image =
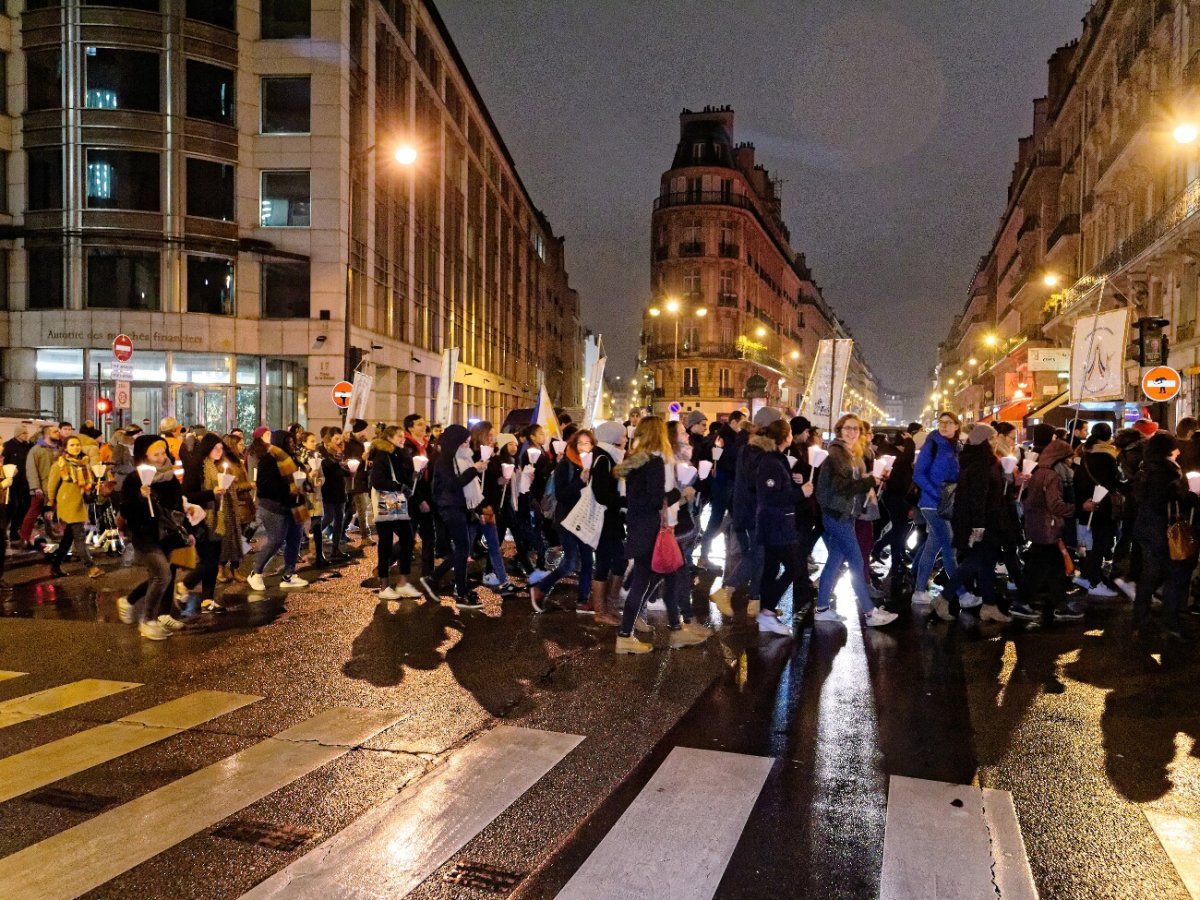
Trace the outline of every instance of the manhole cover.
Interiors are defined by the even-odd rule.
[[[317,831],[299,826],[286,825],[250,820],[232,822],[214,830],[211,835],[284,852],[294,851],[319,835]]]
[[[50,788],[29,795],[28,800],[39,804],[82,812],[98,812],[115,803],[117,798],[86,793]]]
[[[508,892],[517,886],[523,876],[517,873],[512,873],[484,863],[472,862],[456,863],[444,877],[446,881],[498,894]]]

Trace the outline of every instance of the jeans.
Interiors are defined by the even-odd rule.
[[[589,598],[593,573],[593,549],[582,541],[572,533],[560,527],[559,534],[564,552],[562,559],[557,568],[536,586],[545,595],[549,594],[561,579],[570,575],[579,568],[579,581],[577,591],[580,602],[586,603]]]
[[[501,585],[507,583],[508,579],[507,572],[502,551],[501,535],[499,531],[497,522],[485,522],[481,521],[478,527],[479,532],[484,540],[488,554],[488,559],[492,574],[496,577]]]
[[[450,541],[451,554],[432,571],[430,578],[434,586],[452,567],[455,574],[455,590],[458,595],[464,596],[468,593],[467,570],[470,552],[474,539],[473,531],[466,509],[442,508],[441,517]]]
[[[219,568],[222,546],[220,539],[213,540],[200,536],[197,540],[196,547],[198,558],[198,565],[184,578],[183,583],[190,593],[194,593],[197,586],[201,586],[203,599],[214,599],[216,582]]]
[[[157,620],[158,616],[167,612],[165,607],[174,578],[174,570],[160,547],[141,547],[134,545],[134,564],[146,569],[148,578],[129,593],[128,601],[134,604],[137,621],[142,624]]]
[[[669,626],[673,629],[679,629],[681,622],[681,616],[675,599],[678,591],[677,582],[688,571],[686,566],[669,575],[663,576],[653,572],[651,568],[652,553],[634,559],[632,573],[627,581],[628,593],[623,609],[619,635],[626,637],[631,635],[635,620],[660,581],[664,583],[663,598],[667,610]]]
[[[848,564],[856,602],[864,615],[870,614],[874,608],[863,572],[862,556],[855,530],[855,520],[838,518],[823,514],[824,533],[823,537],[827,550],[827,560],[819,581],[817,605],[818,610],[824,610],[830,607],[842,564]]]
[[[956,570],[956,563],[950,522],[940,517],[936,508],[921,507],[920,512],[928,530],[928,536],[915,563],[915,572],[914,591],[927,591],[939,553],[947,577],[952,578]]]
[[[294,573],[299,554],[299,550],[302,533],[300,523],[296,522],[290,510],[279,513],[261,506],[259,507],[259,517],[267,533],[267,541],[254,568],[256,574],[263,574],[268,563],[282,547],[284,554],[283,578],[288,578]]]
[[[794,581],[800,563],[799,556],[799,545],[794,544],[769,545],[764,548],[764,573],[761,600],[761,609],[774,612],[787,589]]]
[[[755,530],[751,529],[736,528],[733,535],[739,546],[740,557],[732,574],[725,582],[725,586],[735,589],[750,585],[750,595],[760,597],[763,574],[763,547],[757,544]]]
[[[1155,591],[1162,585],[1163,625],[1170,631],[1180,630],[1180,612],[1186,604],[1191,577],[1197,562],[1195,557],[1182,561],[1172,560],[1167,553],[1141,544],[1141,575],[1137,582],[1133,614],[1134,628],[1142,626],[1149,617],[1150,603]]]
[[[346,542],[345,530],[346,526],[346,508],[344,504],[338,503],[325,503],[324,508],[324,514],[322,518],[322,527],[329,527],[331,535],[331,556],[339,553],[342,545]]]
[[[957,565],[955,574],[950,577],[946,595],[950,602],[951,611],[957,613],[958,609],[958,598],[963,585],[971,579],[975,579],[984,605],[996,605],[995,588],[996,576],[997,546],[988,542],[981,542],[967,551]]]
[[[375,525],[377,541],[377,571],[380,582],[380,588],[386,587],[392,562],[394,558],[401,576],[408,576],[411,572],[415,540],[413,523],[409,521],[377,521]],[[395,541],[395,554],[393,554],[393,541]]]
[[[86,565],[91,566],[93,562],[86,540],[86,534],[85,523],[78,522],[76,523],[64,523],[64,531],[62,539],[58,545],[50,561],[52,566],[59,566],[65,560],[73,544],[77,555]]]

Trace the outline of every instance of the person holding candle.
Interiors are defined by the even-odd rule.
[[[373,545],[371,526],[371,518],[369,494],[369,471],[367,447],[369,442],[369,424],[364,420],[355,418],[350,425],[345,436],[345,460],[358,460],[357,469],[351,464],[347,487],[348,501],[346,513],[347,523],[353,518],[356,524],[349,525],[346,530],[358,534],[361,547]]]
[[[323,524],[324,506],[321,488],[324,480],[320,450],[321,442],[317,434],[302,430],[299,436],[297,459],[300,471],[306,473],[302,485],[304,500],[309,512],[309,534],[315,549],[313,564],[315,568],[322,569],[327,568],[329,564],[324,553]]]
[[[1026,554],[1025,576],[1020,601],[1012,605],[1011,614],[1017,618],[1030,621],[1041,619],[1045,626],[1054,621],[1078,620],[1083,617],[1082,611],[1068,603],[1066,596],[1067,582],[1060,542],[1065,522],[1075,511],[1075,505],[1064,498],[1063,480],[1055,468],[1073,456],[1073,450],[1067,442],[1053,437],[1039,454],[1037,464],[1022,492],[1025,532],[1030,544]],[[1045,599],[1040,614],[1036,602]]]
[[[764,571],[761,598],[761,608],[755,617],[760,632],[792,637],[792,628],[778,616],[778,605],[788,587],[792,585],[801,564],[807,565],[806,557],[802,562],[799,553],[799,535],[796,525],[796,508],[801,499],[812,496],[814,488],[811,482],[805,484],[803,475],[794,473],[785,452],[791,445],[792,437],[790,425],[786,420],[780,419],[766,426],[759,437],[774,444],[774,448],[760,459],[756,472],[756,539],[763,548]]]
[[[484,585],[502,596],[510,596],[518,590],[509,580],[502,551],[502,540],[504,532],[501,526],[502,495],[507,482],[503,473],[501,455],[495,452],[496,434],[494,427],[489,421],[484,420],[475,424],[471,429],[470,445],[474,459],[488,463],[483,478],[483,502],[477,511],[479,518],[479,532],[485,543],[490,571],[484,575]]]
[[[91,460],[84,451],[80,437],[74,435],[66,441],[65,451],[51,467],[46,486],[46,507],[54,511],[65,531],[50,561],[51,576],[56,578],[66,576],[61,567],[73,545],[77,555],[88,567],[88,576],[95,579],[104,573],[94,564],[87,542],[85,529],[88,519],[88,503],[94,499],[97,488],[97,481],[91,469]]]
[[[518,565],[528,573],[530,584],[535,583],[546,576],[546,546],[540,506],[547,484],[554,468],[553,464],[542,448],[546,438],[545,429],[536,423],[526,427],[522,433],[522,441],[517,460],[518,471],[523,480],[518,490],[518,508],[515,520],[514,535],[518,550]],[[536,568],[529,569],[529,557],[532,552],[535,556]]]
[[[343,548],[345,541],[345,519],[347,504],[347,481],[350,474],[344,459],[344,436],[340,430],[331,426],[323,430],[323,442],[321,456],[322,483],[321,490],[324,514],[322,524],[330,530],[331,545],[329,560],[341,562],[350,558]]]
[[[587,453],[590,461],[594,455],[594,436],[591,431],[579,430],[572,434],[554,472],[556,504],[554,520],[564,551],[560,564],[548,575],[530,588],[531,604],[535,613],[544,613],[549,606],[548,598],[559,581],[579,570],[576,609],[586,614],[596,612],[589,604],[594,560],[593,548],[562,527],[562,522],[581,499],[582,492],[590,477],[590,466],[585,466],[582,456]]]
[[[807,417],[797,416],[790,419],[791,443],[788,453],[791,459],[790,474],[800,476],[799,485],[812,485],[810,490],[801,491],[797,499],[795,509],[795,525],[797,532],[797,561],[793,584],[793,606],[798,614],[803,605],[812,603],[816,598],[816,589],[810,575],[809,560],[822,529],[820,509],[815,497],[815,487],[820,469],[812,466],[807,449],[819,443],[819,438]]]
[[[172,633],[163,623],[171,618],[167,608],[174,579],[174,568],[167,557],[168,551],[188,545],[192,537],[183,526],[183,490],[175,476],[165,440],[159,435],[139,435],[134,444],[135,476],[125,478],[120,497],[120,508],[127,536],[134,549],[134,564],[146,569],[147,578],[127,596],[116,599],[119,618],[126,624],[137,624],[142,637],[149,640],[164,640]]]
[[[411,450],[406,446],[406,435],[404,427],[392,425],[385,428],[381,437],[374,440],[371,446],[372,463],[369,482],[374,499],[384,492],[402,494],[408,498],[410,519],[406,520],[382,521],[376,519],[377,551],[377,570],[379,582],[378,600],[419,599],[422,593],[409,583],[414,547],[414,524],[411,518],[416,477]],[[394,588],[390,583],[390,569],[394,561],[397,567],[398,579]]]
[[[292,476],[298,469],[293,453],[290,434],[283,429],[272,432],[271,445],[258,464],[257,491],[260,517],[267,532],[267,540],[247,581],[251,590],[260,592],[266,589],[263,575],[270,560],[282,549],[284,556],[283,578],[280,587],[286,590],[304,588],[309,583],[295,573],[302,534],[301,521],[307,518],[307,509],[304,504],[302,488]]]
[[[942,517],[945,495],[954,489],[959,473],[958,456],[959,418],[948,410],[939,415],[938,430],[929,436],[916,459],[913,479],[920,491],[919,510],[927,529],[927,538],[920,550],[914,563],[914,591],[911,602],[915,605],[930,605],[933,598],[928,589],[939,555],[947,578],[953,577],[956,567],[956,561],[950,519]]]
[[[421,573],[431,572],[434,568],[438,541],[438,526],[436,510],[432,495],[432,464],[437,454],[437,446],[429,438],[429,430],[426,418],[416,412],[405,417],[404,422],[406,445],[414,462],[415,481],[412,499],[412,513],[415,530],[420,539],[421,547]],[[423,467],[417,472],[418,456],[426,461]]]
[[[1079,464],[1076,469],[1074,481],[1079,520],[1089,525],[1092,537],[1092,547],[1083,557],[1075,583],[1087,590],[1090,596],[1105,598],[1116,598],[1120,594],[1104,582],[1103,561],[1112,554],[1116,537],[1116,518],[1113,513],[1113,501],[1119,498],[1120,474],[1117,462],[1118,450],[1112,442],[1112,428],[1107,422],[1098,422],[1092,426],[1089,436],[1080,449]],[[1102,499],[1097,503],[1095,499],[1097,486],[1104,489]]]
[[[464,426],[453,424],[446,427],[439,442],[439,455],[434,473],[433,495],[450,540],[451,556],[445,559],[428,575],[420,579],[431,599],[439,599],[437,584],[452,567],[455,575],[455,602],[460,608],[473,609],[483,606],[477,596],[468,589],[467,572],[470,553],[474,541],[473,514],[483,502],[483,491],[480,482],[488,463],[474,460],[468,441],[470,434]]]
[[[223,455],[219,468],[219,481],[227,485],[221,500],[221,513],[224,517],[224,527],[222,531],[220,563],[218,571],[218,582],[246,582],[246,577],[239,570],[245,555],[242,534],[244,528],[256,520],[253,486],[248,477],[239,444],[231,432],[224,440]]]
[[[201,507],[205,513],[204,519],[192,529],[196,540],[197,564],[184,578],[182,584],[188,593],[179,617],[185,620],[195,617],[203,609],[216,613],[224,612],[224,607],[217,603],[215,594],[220,566],[224,533],[231,525],[222,511],[227,490],[222,487],[218,466],[223,463],[225,448],[219,436],[207,431],[188,453],[182,485],[183,493],[191,504]]]

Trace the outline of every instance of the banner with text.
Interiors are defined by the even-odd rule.
[[[444,426],[453,423],[453,385],[459,357],[459,348],[447,348],[442,354],[438,386],[435,402],[434,421]]]
[[[801,414],[808,418],[816,429],[830,433],[842,409],[843,394],[854,343],[852,339],[827,339],[820,341],[805,396],[801,405]]]
[[[1083,316],[1075,323],[1071,351],[1070,380],[1070,402],[1119,400],[1125,397],[1124,373],[1125,353],[1128,340],[1128,308],[1123,308],[1091,316]]]

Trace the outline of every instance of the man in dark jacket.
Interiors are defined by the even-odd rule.
[[[1074,582],[1084,588],[1093,596],[1107,598],[1118,597],[1118,592],[1104,583],[1102,562],[1112,552],[1116,533],[1116,523],[1113,516],[1113,501],[1120,489],[1120,472],[1117,461],[1118,451],[1111,441],[1112,429],[1108,423],[1101,422],[1093,426],[1088,440],[1084,443],[1075,476],[1074,486],[1078,520],[1090,527],[1092,546],[1083,557],[1080,565],[1081,573]],[[1104,487],[1105,495],[1097,505],[1094,501],[1096,487]]]
[[[368,441],[369,426],[365,420],[355,419],[351,424],[345,443],[345,460],[355,459],[359,460],[358,470],[348,479],[348,502],[346,514],[347,521],[355,515],[361,545],[372,545],[369,515],[370,510],[369,495],[369,473],[366,449]]]
[[[22,423],[15,427],[13,437],[3,444],[2,461],[4,465],[14,465],[18,468],[8,492],[7,521],[9,532],[9,541],[15,543],[19,538],[20,526],[30,505],[30,491],[26,471],[27,458],[32,447],[27,427]]]

